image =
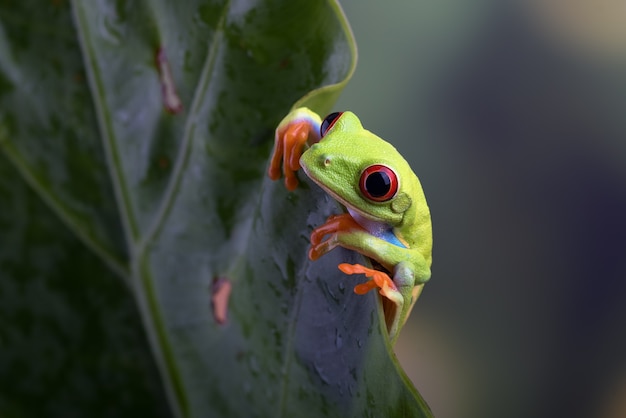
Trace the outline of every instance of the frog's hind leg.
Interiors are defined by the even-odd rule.
[[[341,271],[347,274],[364,274],[371,279],[366,282],[355,286],[354,292],[360,295],[363,295],[374,289],[379,288],[379,293],[383,296],[382,300],[386,326],[390,336],[390,340],[394,343],[402,324],[400,324],[401,313],[404,306],[404,298],[394,282],[386,272],[381,271],[358,264],[352,264],[342,263],[337,266]]]

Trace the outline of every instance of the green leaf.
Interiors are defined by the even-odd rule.
[[[431,416],[427,406],[400,369],[387,340],[377,295],[357,296],[352,291],[355,281],[336,270],[337,263],[359,259],[355,254],[339,249],[312,264],[306,257],[309,231],[340,207],[305,179],[296,193],[288,193],[281,183],[267,180],[265,172],[276,124],[295,102],[326,114],[354,69],[356,54],[352,36],[337,2],[241,1],[47,1],[0,0],[0,343],[0,415],[5,416],[165,416],[182,416]],[[225,323],[219,323],[212,299],[216,278],[232,286]]]

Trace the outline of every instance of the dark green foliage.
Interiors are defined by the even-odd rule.
[[[386,340],[375,294],[357,298],[350,290],[355,283],[338,272],[335,264],[356,257],[339,249],[322,262],[310,263],[306,258],[308,232],[338,208],[335,203],[307,182],[293,195],[266,179],[265,170],[276,124],[298,98],[314,90],[301,102],[321,112],[328,111],[354,68],[354,47],[346,22],[335,3],[274,1],[224,2],[200,0],[183,2],[133,1],[2,1],[0,7],[0,416],[100,416],[428,416],[428,409],[397,365]],[[219,276],[233,284],[226,324],[216,323],[211,302],[212,282]]]

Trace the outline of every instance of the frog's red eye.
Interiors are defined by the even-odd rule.
[[[325,135],[332,127],[342,114],[344,112],[336,112],[329,114],[323,121],[320,126],[320,137],[324,137]]]
[[[361,175],[359,185],[361,193],[367,198],[376,202],[384,202],[393,198],[396,194],[398,190],[398,179],[396,173],[389,167],[382,165],[373,165],[366,168]]]

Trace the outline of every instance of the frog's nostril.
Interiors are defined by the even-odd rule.
[[[320,155],[319,160],[320,164],[326,167],[330,165],[332,161],[329,155]]]

